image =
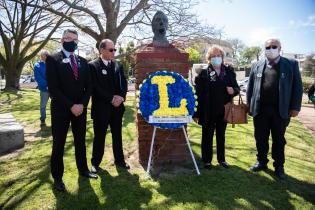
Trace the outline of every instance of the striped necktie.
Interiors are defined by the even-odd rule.
[[[70,56],[71,65],[73,72],[73,73],[75,80],[78,80],[78,68],[73,55],[72,53]]]

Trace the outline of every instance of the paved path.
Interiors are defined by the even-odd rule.
[[[303,123],[306,128],[310,131],[314,138],[315,138],[315,112],[314,105],[312,104],[302,104],[302,107],[300,112],[298,116],[299,121]]]

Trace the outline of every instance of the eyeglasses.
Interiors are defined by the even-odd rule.
[[[111,48],[110,49],[106,49],[110,52],[116,52],[117,50],[118,49]]]
[[[279,47],[277,46],[272,45],[272,46],[265,47],[266,50],[268,50],[272,48],[273,49],[277,49]]]

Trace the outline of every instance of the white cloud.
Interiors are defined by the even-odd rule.
[[[259,27],[261,28],[254,28],[249,34],[249,45],[251,46],[256,45],[261,46],[267,39],[272,38],[277,38],[277,35],[274,28],[270,27],[269,28],[265,28]]]
[[[290,20],[289,22],[289,26],[294,28],[309,27],[315,27],[315,15],[311,15],[305,20]]]

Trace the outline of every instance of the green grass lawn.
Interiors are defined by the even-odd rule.
[[[64,181],[69,193],[60,193],[52,190],[52,179],[49,166],[52,139],[50,129],[50,119],[46,129],[41,130],[39,124],[39,94],[37,90],[24,90],[17,93],[1,93],[0,99],[3,104],[0,108],[0,113],[11,112],[25,128],[25,135],[26,143],[24,149],[9,155],[0,157],[0,209],[135,209],[227,209],[315,209],[315,140],[297,120],[293,119],[288,127],[286,135],[287,140],[285,169],[287,174],[287,179],[279,182],[273,175],[272,160],[268,165],[270,169],[265,172],[253,173],[248,170],[249,166],[255,163],[255,144],[253,136],[253,127],[251,119],[248,125],[240,125],[235,128],[228,126],[226,136],[226,159],[232,166],[228,169],[216,166],[210,171],[203,170],[200,155],[201,128],[195,124],[188,125],[188,132],[196,158],[201,170],[201,175],[197,176],[195,172],[187,173],[181,173],[170,171],[163,171],[164,176],[148,177],[142,169],[137,167],[129,171],[119,170],[113,164],[110,134],[106,143],[106,150],[102,165],[106,171],[96,180],[89,180],[78,176],[74,155],[74,148],[71,131],[69,132],[64,155],[65,168]],[[135,124],[133,103],[134,97],[128,97],[126,104],[126,111],[123,123],[123,141],[126,158],[137,152],[137,141],[135,137]],[[91,156],[93,132],[91,119],[88,114],[87,149],[87,156],[89,164]],[[187,166],[193,171],[193,164]],[[50,118],[48,109],[48,119]]]

